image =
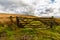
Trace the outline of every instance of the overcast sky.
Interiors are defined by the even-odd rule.
[[[33,15],[40,16],[60,16],[60,0],[0,0],[0,12],[3,13],[24,13],[22,14],[29,12],[34,13]],[[30,14],[31,13],[29,13],[29,14]]]

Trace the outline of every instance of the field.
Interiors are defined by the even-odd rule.
[[[25,15],[11,14],[0,14],[0,40],[60,40],[60,18],[53,18],[55,17],[47,18],[40,18],[42,17],[38,18],[40,17],[30,16]]]

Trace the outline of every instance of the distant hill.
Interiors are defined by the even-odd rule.
[[[37,18],[39,17],[28,15],[18,14],[14,14],[10,13],[12,14],[8,13],[0,13],[0,22],[6,22],[10,21],[9,17],[11,16],[15,18],[13,18],[14,22],[16,20],[16,16],[23,18]]]
[[[10,13],[12,14],[8,13],[7,14],[5,13],[0,13],[0,17],[8,17],[13,16],[14,17],[18,16],[21,17],[32,18],[36,18],[36,16],[27,15],[19,14],[14,14]]]

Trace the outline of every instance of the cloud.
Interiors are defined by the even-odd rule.
[[[50,15],[51,16],[55,16],[55,13],[58,14],[56,16],[60,16],[58,15],[59,13],[60,4],[59,6],[60,2],[60,0],[55,0],[55,3],[51,3],[51,0],[38,0],[40,1],[36,1],[36,5],[37,4],[35,8],[36,8],[35,11],[35,15],[39,16],[43,15],[41,16],[46,16]],[[47,11],[45,12],[46,9],[50,9],[50,8],[54,9],[52,13],[49,12],[48,14]],[[42,12],[44,13],[41,13]]]
[[[33,14],[31,15],[40,16],[44,16],[45,15],[46,16],[51,15],[49,16],[54,16],[56,12],[58,17],[60,5],[60,0],[0,0],[0,12],[15,13],[21,13],[25,14],[30,13],[27,15]],[[53,8],[53,12],[48,12],[45,10],[49,9],[49,11],[51,7],[52,8],[51,11]],[[53,2],[53,3],[52,4],[52,2]]]
[[[0,5],[1,5],[0,10],[2,10],[2,13],[3,11],[8,13],[22,13],[22,12],[28,12],[28,9],[31,9],[31,2],[32,2],[32,0],[28,0],[28,3],[27,0],[24,1],[23,0],[18,0],[18,1],[17,0],[0,0]],[[2,8],[3,7],[3,8]],[[24,8],[24,9],[23,8]],[[23,10],[23,11],[22,11]],[[27,11],[26,11],[27,10]]]

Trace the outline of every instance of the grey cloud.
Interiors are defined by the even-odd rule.
[[[21,11],[20,12],[21,9],[19,8],[23,7],[24,9],[23,8],[24,12],[22,11],[23,13],[32,12],[28,10],[32,8],[28,6],[30,5],[24,4],[24,2],[20,1],[18,2],[20,3],[15,2],[11,0],[0,0],[0,5],[4,7],[3,11],[14,11],[16,13],[20,13]],[[16,10],[19,9],[18,11]],[[15,0],[15,1],[16,1],[17,0]],[[26,10],[28,11],[25,11]]]

